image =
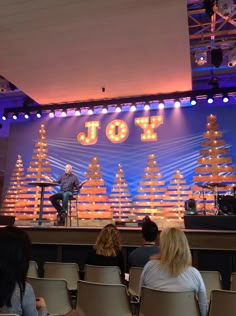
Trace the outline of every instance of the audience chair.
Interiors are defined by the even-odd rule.
[[[208,315],[211,316],[220,316],[224,315],[231,316],[235,316],[236,314],[236,291],[216,290],[212,290],[211,295]]]
[[[64,315],[72,311],[72,305],[68,289],[67,288],[67,284],[65,280],[54,279],[38,278],[29,278],[28,281],[32,286],[34,290],[36,297],[44,297],[49,314]]]
[[[76,307],[77,312],[87,316],[132,316],[131,310],[128,298],[126,285],[118,284],[108,284],[94,283],[80,280],[78,283],[78,295]]]
[[[236,272],[232,272],[231,274],[230,283],[231,281],[230,290],[232,291],[236,291]]]
[[[202,277],[206,288],[207,296],[208,301],[210,301],[210,297],[212,289],[213,290],[221,290],[222,288],[222,280],[221,275],[219,271],[200,271]]]
[[[159,315],[168,316],[200,316],[200,312],[198,304],[196,298],[194,291],[175,292],[171,292],[156,290],[144,287],[141,293],[140,305],[139,316],[155,316]]]
[[[121,276],[120,275],[120,271],[119,267],[115,266],[102,266],[90,265],[86,264],[85,267],[85,275],[84,280],[86,281],[98,283],[113,284],[122,284]]]
[[[71,263],[51,262],[45,262],[44,265],[44,277],[50,279],[65,279],[67,282],[68,290],[73,291],[77,290],[77,283],[79,279],[79,266],[75,263]]]
[[[139,296],[139,283],[140,279],[143,269],[143,267],[131,267],[129,271],[129,282],[128,291],[131,296]]]
[[[38,266],[36,261],[30,261],[29,264],[29,268],[27,273],[27,277],[29,277],[38,278],[39,274],[38,276]]]

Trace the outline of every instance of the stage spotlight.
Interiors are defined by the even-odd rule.
[[[145,112],[146,111],[150,110],[150,106],[149,103],[145,103],[144,108]]]
[[[18,119],[18,114],[16,113],[13,114],[13,119],[16,120]]]
[[[92,107],[88,109],[87,113],[88,115],[92,115],[94,112],[93,108]]]
[[[218,0],[218,8],[219,12],[223,14],[225,16],[230,16],[233,11],[234,7],[234,1],[232,0]]]
[[[115,112],[121,112],[121,106],[119,105],[117,105],[115,109]]]
[[[197,99],[194,97],[193,96],[190,100],[190,104],[193,106],[197,104]]]
[[[223,94],[222,99],[223,102],[225,103],[229,102],[229,98],[227,94]]]
[[[196,64],[200,66],[201,66],[207,63],[207,51],[196,51],[194,55],[195,61]]]
[[[208,104],[212,104],[214,101],[213,97],[212,96],[208,96],[207,99]]]
[[[211,52],[211,61],[212,65],[213,65],[218,68],[221,64],[223,60],[223,52],[221,48],[217,48],[219,49],[212,49]]]
[[[24,115],[25,120],[26,119],[29,119],[30,115],[29,112],[26,112]]]
[[[41,118],[42,114],[41,111],[38,111],[36,114],[37,119],[38,118]]]
[[[103,114],[106,114],[108,111],[108,107],[107,106],[103,106],[102,111]]]
[[[186,216],[187,215],[193,215],[197,214],[196,206],[196,202],[193,198],[189,198],[191,199],[185,201],[184,205],[186,213],[185,211]]]
[[[75,111],[75,115],[78,116],[80,116],[81,112],[80,109],[76,109]]]
[[[0,84],[0,92],[3,93],[7,92],[7,87],[6,86],[2,84],[1,86]]]
[[[165,105],[163,101],[160,101],[158,105],[159,110],[160,109],[164,109]]]
[[[6,121],[4,120],[7,120],[7,114],[3,114],[2,119],[2,120]]]
[[[230,51],[228,59],[228,66],[230,67],[234,67],[236,64],[236,48],[234,48],[234,49]]]
[[[51,118],[55,117],[55,112],[54,111],[50,111],[49,114],[50,119]]]
[[[175,108],[179,108],[181,105],[180,101],[179,100],[175,100],[174,105]]]
[[[134,112],[135,110],[136,112],[137,107],[136,109],[136,105],[132,104],[130,107],[130,111]]]
[[[67,115],[67,111],[65,110],[64,109],[61,113],[62,118],[63,117],[66,117]]]

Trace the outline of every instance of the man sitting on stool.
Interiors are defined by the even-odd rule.
[[[72,173],[72,166],[68,163],[65,167],[65,174],[61,175],[57,181],[61,186],[60,191],[61,192],[56,193],[49,197],[49,199],[53,206],[54,206],[58,213],[57,218],[57,225],[65,225],[66,211],[67,213],[68,205],[68,200],[73,196],[73,192],[78,191],[79,191],[80,187],[78,177]],[[60,200],[62,200],[62,205],[60,205]]]

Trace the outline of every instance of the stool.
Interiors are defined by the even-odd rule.
[[[66,224],[67,224],[68,227],[68,218],[69,220],[69,225],[71,228],[72,224],[72,216],[73,218],[72,211],[72,202],[75,201],[76,214],[77,226],[79,226],[77,210],[78,198],[78,194],[76,194],[78,193],[74,194],[69,198],[68,203],[67,220]]]

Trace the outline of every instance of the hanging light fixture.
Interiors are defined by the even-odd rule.
[[[55,117],[55,113],[52,109],[49,113],[49,117],[51,118]]]

